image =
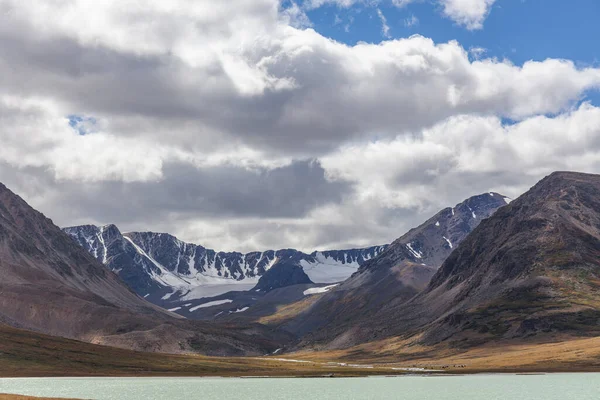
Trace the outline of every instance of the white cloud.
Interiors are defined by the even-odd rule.
[[[482,58],[487,52],[487,49],[480,47],[471,47],[469,50],[469,52],[474,59],[478,60]]]
[[[107,3],[94,2],[95,23],[81,23],[80,16],[90,13],[83,2],[74,2],[73,6],[48,10],[47,22],[38,26],[40,17],[34,4],[15,2],[16,18],[5,22],[3,34],[11,44],[4,47],[0,67],[5,80],[4,89],[26,98],[42,93],[59,99],[67,115],[78,111],[82,104],[86,104],[85,114],[108,120],[106,132],[116,135],[155,135],[154,140],[204,149],[206,144],[226,146],[232,143],[265,149],[293,151],[298,156],[314,156],[336,147],[342,141],[381,135],[389,137],[403,131],[421,129],[456,113],[474,113],[493,114],[518,119],[538,114],[555,113],[568,108],[584,91],[597,86],[600,79],[599,69],[578,69],[569,61],[549,60],[516,66],[506,61],[488,60],[470,63],[467,52],[456,42],[436,44],[432,40],[418,36],[376,44],[345,45],[326,38],[311,29],[299,30],[288,25],[289,21],[277,13],[277,3],[239,1],[228,10],[221,4],[206,14],[199,11],[211,8],[197,1],[185,11],[151,3],[143,10],[133,7],[129,10]],[[157,35],[154,23],[141,24],[146,14],[149,21],[159,21],[170,36]],[[20,51],[24,47],[32,49],[34,57]],[[22,74],[26,70],[28,78],[23,84]]]
[[[411,17],[404,19],[404,26],[408,28],[414,27],[419,25],[419,19],[413,14]]]
[[[164,230],[218,249],[260,249],[292,246],[306,249],[375,244],[392,240],[431,213],[476,193],[495,189],[514,197],[554,168],[600,172],[600,111],[591,105],[576,106],[587,92],[600,87],[600,68],[579,68],[572,61],[552,59],[515,65],[508,60],[478,59],[479,49],[466,50],[458,42],[438,43],[421,36],[351,46],[328,39],[311,29],[301,29],[304,7],[299,3],[283,11],[276,0],[145,2],[60,1],[51,7],[36,1],[3,1],[12,11],[0,15],[0,178],[62,225],[87,222],[116,223],[128,229]],[[467,19],[458,18],[465,3],[454,2],[451,9],[462,25],[473,27],[489,13],[490,1]],[[69,126],[67,116],[73,114],[96,118],[92,128],[81,135]],[[504,117],[516,121],[515,125],[501,125]]]
[[[496,0],[440,0],[443,7],[443,11],[444,15],[461,25],[470,30],[482,29],[484,21],[490,12],[491,8]]]
[[[312,23],[303,9],[297,5],[299,4],[292,2],[290,6],[282,10],[281,13],[282,18],[291,26],[298,28],[304,28],[311,27]],[[336,25],[338,22],[339,18],[336,14]]]
[[[420,0],[392,0],[392,4],[397,7],[400,8],[404,7],[412,3],[419,1]]]
[[[485,20],[489,14],[493,5],[497,0],[436,0],[441,5],[443,15],[469,30],[474,30],[481,29]],[[407,5],[423,0],[392,0],[393,4],[398,7],[406,7]]]
[[[382,11],[378,8],[376,10],[379,18],[381,22],[382,26],[381,30],[382,34],[385,38],[389,38],[391,37],[389,32],[390,28],[387,23],[387,20],[385,16]]]
[[[337,6],[341,8],[347,8],[352,6],[358,3],[377,3],[378,0],[373,1],[367,0],[306,0],[303,2],[303,6],[308,9],[316,9],[328,4],[332,4]]]
[[[127,182],[157,179],[162,176],[162,159],[168,156],[168,149],[158,149],[149,142],[130,138],[124,138],[102,132],[97,132],[83,136],[70,127],[64,113],[49,100],[33,99],[25,99],[9,96],[0,96],[0,136],[2,143],[0,150],[0,160],[18,168],[31,167],[41,167],[49,169],[57,180],[95,181],[104,180],[111,180]]]
[[[459,201],[468,192],[472,194],[496,190],[513,197],[517,196],[542,177],[556,170],[573,170],[600,173],[600,108],[585,103],[578,108],[555,117],[537,116],[512,125],[503,124],[499,118],[492,116],[456,115],[413,136],[345,146],[322,159],[323,165],[332,177],[353,181],[358,185],[356,204],[367,202],[372,209],[392,208],[414,208],[431,212]]]

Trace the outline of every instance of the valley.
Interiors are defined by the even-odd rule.
[[[303,376],[353,376],[435,371],[450,373],[560,371],[594,371],[600,369],[600,342],[597,338],[595,283],[599,276],[597,259],[600,249],[600,176],[571,173],[554,173],[513,202],[494,192],[473,196],[451,208],[444,209],[385,247],[325,253],[339,263],[318,264],[324,277],[329,265],[336,272],[342,265],[352,265],[354,273],[338,282],[315,282],[306,257],[322,258],[294,251],[246,254],[229,265],[224,254],[212,253],[212,262],[206,262],[209,252],[180,241],[167,234],[121,234],[115,226],[68,228],[63,232],[4,187],[0,211],[5,249],[0,264],[10,279],[3,281],[0,376]],[[194,286],[202,290],[201,279],[211,278],[207,264],[238,289],[244,289],[239,282],[253,282],[250,288],[190,299],[176,280],[196,279]],[[143,295],[145,285],[156,286],[161,298]],[[23,312],[23,301],[36,305],[35,313]],[[75,302],[57,294],[61,291],[81,300]],[[59,314],[68,307],[70,320]],[[13,295],[19,287],[27,287],[19,296]]]

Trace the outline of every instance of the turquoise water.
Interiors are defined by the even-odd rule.
[[[385,400],[389,399],[400,400],[526,400],[530,399],[551,400],[600,400],[600,374],[577,374],[573,374],[429,376],[377,377],[355,378],[205,378],[0,378],[0,393],[8,393],[41,396],[105,400],[187,400],[198,399],[207,400],[226,399],[263,400],[267,399],[290,400],[308,399],[313,400],[347,400],[360,399]]]

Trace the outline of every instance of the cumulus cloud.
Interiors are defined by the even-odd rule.
[[[15,3],[14,19],[3,25],[0,70],[4,87],[24,97],[43,96],[58,98],[67,114],[82,113],[106,120],[109,128],[121,135],[137,136],[155,132],[157,141],[165,141],[165,131],[169,131],[168,141],[199,147],[222,140],[277,150],[295,150],[300,157],[330,150],[342,141],[379,135],[391,135],[432,125],[453,114],[474,112],[496,114],[515,119],[565,110],[586,90],[597,86],[600,79],[599,69],[580,69],[569,61],[549,60],[516,66],[507,61],[487,60],[471,63],[467,52],[456,42],[436,44],[432,40],[418,36],[375,44],[360,44],[351,47],[328,39],[311,30],[296,29],[281,21],[276,5],[240,1],[240,10],[223,31],[214,27],[216,18],[227,15],[220,7],[204,16],[198,1],[187,13],[156,5],[151,9],[122,11],[122,7],[98,6],[93,12],[102,25],[78,22],[74,29],[65,14],[76,20],[87,11],[79,2],[70,7],[51,9],[40,33],[36,28],[39,17],[34,6],[21,1]],[[170,38],[156,37],[155,26],[138,23],[149,13],[152,21],[162,21],[165,30],[172,31]],[[233,27],[238,23],[245,28],[237,31]],[[22,75],[26,72],[29,78],[23,83]]]
[[[0,136],[2,143],[0,150],[0,160],[19,167],[43,167],[51,171],[56,180],[96,181],[109,179],[127,182],[142,181],[159,178],[162,174],[162,159],[168,149],[162,152],[154,148],[151,143],[139,141],[102,132],[96,132],[84,135],[78,130],[69,125],[69,119],[49,100],[38,101],[32,98],[24,99],[11,96],[0,96]]]
[[[598,172],[600,113],[596,107],[581,103],[587,92],[600,86],[600,68],[580,67],[568,60],[549,59],[516,65],[507,60],[485,58],[482,52],[464,49],[458,42],[437,43],[421,36],[351,46],[331,40],[306,27],[304,3],[281,4],[275,0],[145,2],[64,0],[51,6],[28,0],[0,1],[0,179],[60,224],[116,223],[126,230],[162,230],[217,249],[253,250],[288,246],[306,250],[387,243],[432,213],[476,193],[495,189],[514,197],[554,168]],[[456,14],[467,2],[454,1],[443,9]],[[493,3],[487,0],[479,12],[482,22]],[[477,15],[460,23],[475,30]],[[317,8],[325,2],[320,0],[309,4]],[[345,8],[353,1],[338,2]]]
[[[292,2],[289,6],[282,9],[281,15],[284,21],[287,21],[288,24],[296,28],[306,28],[312,26],[312,23],[308,17],[303,9],[296,3]],[[336,14],[336,22],[338,18]]]
[[[323,158],[323,165],[333,177],[354,181],[361,189],[357,194],[358,201],[377,202],[380,208],[414,208],[430,213],[446,205],[453,204],[465,197],[465,192],[478,193],[495,190],[515,198],[542,177],[556,170],[600,171],[600,108],[585,103],[575,109],[557,116],[536,116],[515,124],[507,124],[495,116],[459,115],[451,117],[430,128],[421,131],[419,135],[345,146]]]
[[[484,21],[490,12],[491,8],[496,0],[441,0],[444,15],[456,22],[456,23],[465,27],[470,30],[482,29]]]

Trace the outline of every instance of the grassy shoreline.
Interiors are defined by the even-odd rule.
[[[441,348],[427,349],[413,348],[412,352],[407,351],[408,347],[398,342],[372,343],[359,348],[340,351],[305,352],[267,357],[211,357],[196,355],[145,353],[111,347],[101,346],[8,327],[0,325],[0,377],[240,377],[338,377],[391,376],[420,373],[453,374],[504,373],[600,372],[600,338],[579,338],[543,343],[499,343],[458,352]]]

